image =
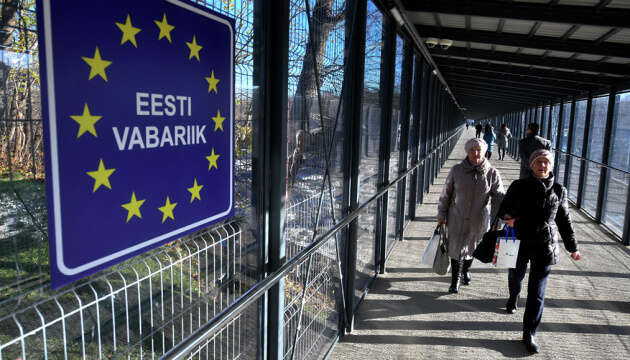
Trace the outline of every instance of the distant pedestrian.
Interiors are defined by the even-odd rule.
[[[498,133],[497,140],[499,160],[504,160],[505,156],[505,154],[508,144],[508,140],[513,137],[509,129],[506,124],[502,124],[500,129]]]
[[[484,130],[484,134],[483,139],[487,144],[487,151],[485,155],[485,156],[489,161],[491,158],[494,146],[495,141],[496,142],[497,138],[494,132],[493,128],[491,124],[487,123]]]
[[[481,133],[483,128],[481,124],[479,123],[477,123],[475,127],[476,131],[476,138],[481,138]]]
[[[516,312],[518,299],[529,261],[530,265],[526,306],[523,321],[523,341],[528,350],[533,353],[538,353],[540,349],[535,340],[536,331],[541,322],[547,281],[553,264],[557,263],[559,256],[558,231],[562,239],[565,248],[576,261],[581,259],[569,211],[566,187],[554,182],[554,177],[551,171],[553,167],[553,155],[550,151],[542,149],[534,152],[529,159],[531,170],[528,177],[514,181],[510,186],[501,204],[498,214],[509,226],[514,228],[515,235],[520,241],[516,266],[508,271],[509,298],[506,305],[506,312],[512,314]]]
[[[548,140],[538,136],[539,130],[539,125],[536,123],[530,123],[527,128],[526,133],[526,137],[519,141],[519,151],[521,162],[520,174],[519,179],[528,178],[530,172],[529,157],[537,150],[544,149],[551,150],[551,142]]]
[[[462,162],[452,167],[448,175],[439,200],[438,211],[438,225],[446,224],[448,231],[448,254],[451,259],[452,278],[449,292],[457,294],[461,283],[468,285],[471,280],[469,270],[473,261],[472,253],[490,226],[490,219],[494,218],[505,193],[500,174],[484,157],[487,146],[483,139],[472,138],[466,142],[465,148],[468,155]],[[488,211],[487,204],[491,197],[491,215]]]

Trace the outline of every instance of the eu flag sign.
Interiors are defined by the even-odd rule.
[[[233,215],[234,113],[234,20],[186,1],[170,0],[51,1],[39,0],[37,8],[38,14],[43,112],[44,118],[51,271],[52,286],[56,288]]]

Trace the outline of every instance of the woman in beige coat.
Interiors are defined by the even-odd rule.
[[[465,285],[469,285],[471,278],[469,272],[473,259],[472,255],[476,246],[490,226],[490,220],[495,217],[505,192],[499,172],[489,162],[484,156],[488,147],[484,139],[472,138],[466,142],[465,146],[467,157],[460,163],[454,166],[449,173],[439,200],[438,211],[438,225],[446,223],[448,231],[448,254],[451,259],[452,281],[448,292],[457,293],[461,282]],[[491,213],[490,215],[487,206],[491,200]]]

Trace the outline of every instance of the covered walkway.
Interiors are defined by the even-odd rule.
[[[356,314],[353,332],[344,336],[332,354],[332,359],[476,359],[525,357],[529,355],[520,341],[526,284],[524,285],[518,312],[513,315],[506,314],[503,309],[507,298],[507,271],[495,269],[488,265],[474,262],[472,272],[473,280],[470,286],[463,286],[458,294],[448,294],[449,276],[437,276],[428,266],[420,264],[420,257],[435,226],[438,199],[442,186],[450,168],[466,156],[462,144],[475,134],[472,128],[464,133],[439,175],[422,205],[417,208],[417,217],[405,231],[404,241],[398,245],[388,262],[387,273],[377,278]],[[548,285],[543,321],[537,337],[543,351],[535,357],[554,359],[630,359],[630,251],[609,235],[598,225],[574,208],[571,213],[584,259],[578,262],[572,261],[566,252],[554,267]],[[493,165],[499,169],[506,187],[519,176],[518,163],[511,159],[504,162],[492,160]]]

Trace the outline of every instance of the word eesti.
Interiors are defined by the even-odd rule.
[[[161,148],[166,145],[171,146],[180,146],[201,144],[205,144],[206,140],[203,133],[205,129],[206,125],[178,125],[174,126],[163,126],[161,129],[155,126],[145,126],[143,130],[137,126],[130,127],[126,125],[121,131],[116,127],[112,127],[113,134],[119,151],[133,150],[136,146],[141,149]],[[136,116],[168,116],[191,117],[192,101],[191,97],[184,96],[166,95],[151,93],[136,92]]]

